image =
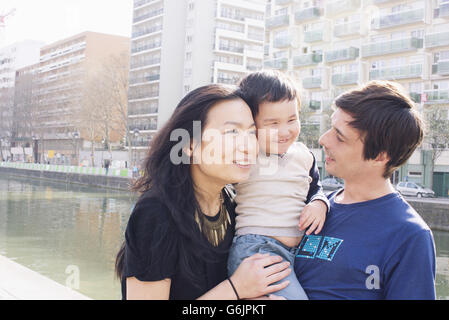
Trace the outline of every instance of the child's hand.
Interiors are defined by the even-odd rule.
[[[318,234],[321,230],[324,224],[325,218],[326,218],[327,208],[326,204],[320,200],[314,200],[305,206],[301,214],[299,224],[299,228],[301,231],[306,229],[310,226],[306,233],[308,235],[312,233],[315,229],[315,234]]]

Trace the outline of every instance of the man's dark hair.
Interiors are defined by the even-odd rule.
[[[384,177],[389,178],[395,170],[406,162],[423,140],[424,130],[424,124],[419,113],[414,104],[402,87],[398,83],[387,81],[371,81],[362,87],[342,94],[335,101],[335,106],[350,114],[355,119],[348,124],[361,132],[361,138],[364,145],[364,160],[374,159],[382,152],[386,152],[389,158],[385,168]]]
[[[298,90],[293,80],[285,74],[274,70],[265,70],[251,73],[240,81],[239,86],[244,99],[250,108],[253,116],[255,118],[259,111],[259,105],[264,102],[278,102],[286,100],[290,101],[296,98],[298,105],[298,111],[300,108],[300,102]]]

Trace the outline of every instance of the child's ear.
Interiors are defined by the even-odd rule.
[[[192,157],[193,153],[193,143],[191,142],[187,144],[182,148],[182,149],[185,154],[190,158]]]

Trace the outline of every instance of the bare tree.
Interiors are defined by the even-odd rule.
[[[128,84],[129,62],[129,55],[126,51],[121,54],[109,56],[105,61],[94,77],[96,83],[94,87],[98,88],[97,96],[101,98],[103,102],[99,110],[99,118],[103,136],[107,145],[111,158],[111,135],[114,131],[120,137],[125,137],[129,147],[131,144],[131,134],[128,125]],[[129,158],[131,160],[131,148],[128,148]]]
[[[0,88],[0,134],[1,144],[0,146],[2,154],[2,157],[6,157],[3,152],[5,146],[9,151],[13,137],[13,126],[14,128],[13,121],[14,93],[14,87],[7,87],[5,88]]]
[[[437,160],[445,150],[448,150],[449,132],[449,116],[448,118],[449,108],[443,108],[439,106],[434,105],[430,107],[425,109],[424,111],[426,123],[426,132],[424,142],[430,150],[431,154],[431,173],[430,185],[433,186],[433,175],[435,164]]]
[[[103,139],[108,148],[110,161],[112,159],[111,144],[111,140],[118,137],[126,137],[129,142],[130,137],[128,128],[127,113],[127,95],[128,85],[129,55],[124,53],[120,55],[112,55],[105,59],[104,63],[97,69],[90,71],[84,93],[82,119],[81,123],[91,143],[91,154],[94,154],[94,143]]]

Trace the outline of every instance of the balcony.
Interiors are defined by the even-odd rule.
[[[423,92],[423,102],[427,104],[440,103],[445,103],[449,102],[449,90],[428,90]]]
[[[432,66],[432,74],[444,75],[448,75],[449,73],[449,60],[440,60],[438,63]]]
[[[325,62],[331,62],[349,60],[353,60],[359,57],[359,48],[351,47],[343,49],[325,52]]]
[[[383,55],[396,53],[400,53],[410,51],[414,51],[418,49],[423,47],[423,39],[416,38],[412,37],[413,38],[407,38],[387,41],[385,42],[377,42],[362,46],[361,56],[364,58],[367,57]]]
[[[244,47],[233,46],[229,46],[221,44],[220,43],[219,50],[243,54],[244,50]]]
[[[310,54],[294,56],[293,59],[293,66],[295,67],[299,67],[313,65],[322,62],[322,54],[318,53],[312,53]]]
[[[276,0],[275,3],[276,5],[280,6],[287,5],[293,2],[293,0]]]
[[[321,101],[319,100],[310,100],[308,104],[309,109],[315,110],[314,111],[322,109],[321,108]]]
[[[130,107],[128,111],[128,116],[146,115],[151,114],[155,114],[159,111],[158,110],[157,106],[151,107],[153,106],[146,106],[148,107],[132,108]]]
[[[305,22],[310,20],[317,19],[321,16],[321,9],[318,7],[311,7],[309,8],[303,9],[296,12],[295,13],[295,21],[297,24],[301,24]]]
[[[130,78],[129,83],[130,85],[139,84],[145,84],[149,82],[157,81],[160,79],[160,75],[158,74],[152,74],[154,75],[149,75],[141,77]]]
[[[278,58],[276,59],[268,60],[264,62],[264,67],[267,68],[276,69],[280,69],[284,70],[288,68],[288,58]]]
[[[369,76],[369,80],[395,80],[400,79],[417,78],[422,77],[423,72],[423,68],[422,64],[415,64],[411,65],[407,65],[394,67],[375,69],[370,71]]]
[[[312,43],[315,42],[323,41],[324,37],[324,31],[320,29],[321,30],[316,29],[318,30],[312,30],[304,32],[304,42]]]
[[[130,64],[130,70],[134,69],[141,68],[149,66],[153,66],[159,64],[160,64],[160,58],[152,58],[154,59],[149,59],[132,61]]]
[[[289,26],[290,20],[290,16],[287,14],[283,15],[281,15],[268,18],[267,17],[266,24],[266,28],[271,29],[277,28],[285,26]]]
[[[152,123],[142,124],[129,124],[129,127],[131,132],[137,129],[140,131],[146,131],[153,130],[157,130],[157,126],[156,121],[152,121]]]
[[[133,48],[132,48],[131,52],[132,54],[149,50],[156,48],[161,47],[161,43],[160,41],[158,42],[148,43],[148,44],[137,46]]]
[[[445,46],[449,45],[449,32],[440,32],[442,33],[438,33],[430,34],[425,36],[425,44],[426,48],[436,47],[441,46]]]
[[[141,0],[139,1],[135,1],[134,4],[134,8],[136,8],[144,5],[147,4],[158,1],[159,0]]]
[[[292,40],[292,36],[290,35],[284,35],[286,36],[281,36],[274,39],[273,42],[273,46],[276,48],[282,48],[289,47],[291,44]]]
[[[410,93],[410,98],[416,103],[420,103],[421,101],[421,93],[411,92]]]
[[[333,31],[333,35],[336,37],[343,37],[353,35],[360,35],[360,31],[361,25],[360,21],[353,21],[355,22],[351,22],[342,24],[334,25]]]
[[[366,5],[373,4],[371,5],[376,5],[381,4],[388,3],[396,1],[403,1],[401,0],[368,0],[366,4]]]
[[[302,84],[303,84],[303,88],[306,89],[321,88],[322,84],[322,76],[311,76],[313,77],[308,77],[304,78]]]
[[[151,99],[156,98],[160,95],[159,94],[157,91],[151,92],[153,91],[141,91],[137,92],[131,92],[129,95],[129,100],[136,100]]]
[[[425,8],[420,9],[412,10],[395,13],[390,14],[381,16],[373,19],[371,23],[372,29],[378,30],[386,28],[395,27],[413,23],[418,23],[416,22],[424,21],[425,15]]]
[[[341,86],[346,85],[357,84],[359,79],[359,76],[357,71],[355,72],[350,72],[346,73],[334,74],[332,76],[332,84],[336,86]]]
[[[361,0],[337,0],[331,2],[326,5],[326,17],[330,17],[341,14],[341,13],[352,12],[356,11],[360,8],[361,4]]]
[[[162,30],[162,25],[156,25],[145,29],[136,31],[132,33],[132,37],[133,39],[147,35],[158,32]]]
[[[163,8],[161,8],[144,14],[143,15],[137,16],[133,19],[133,23],[137,23],[160,15],[163,14]]]
[[[441,3],[439,7],[439,17],[444,18],[449,18],[449,2],[445,2],[447,3]]]

